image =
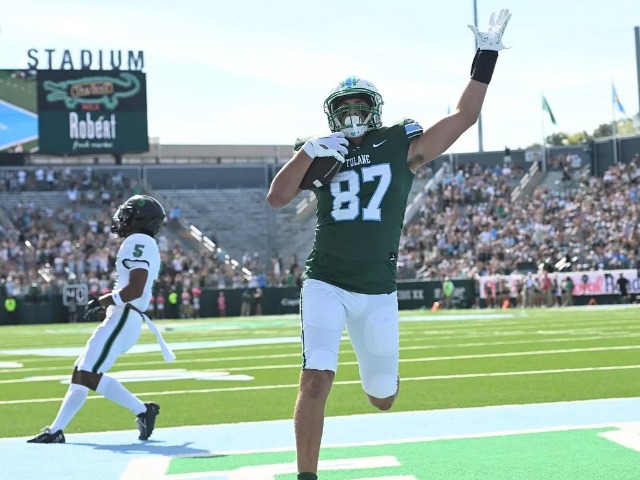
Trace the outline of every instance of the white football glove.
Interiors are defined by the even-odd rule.
[[[312,159],[318,157],[333,157],[342,163],[346,162],[344,156],[348,152],[347,145],[349,143],[342,132],[337,132],[328,136],[322,137],[317,137],[307,140],[303,147],[304,150]]]
[[[502,42],[502,37],[504,32],[511,17],[508,9],[501,9],[497,17],[495,12],[491,15],[487,32],[479,32],[477,28],[473,25],[468,25],[475,35],[479,51],[480,50],[489,50],[498,51],[510,47],[505,47]]]

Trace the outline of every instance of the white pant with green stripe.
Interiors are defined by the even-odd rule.
[[[108,306],[105,319],[94,331],[83,351],[74,364],[79,370],[88,371],[96,373],[105,373],[112,367],[118,357],[133,347],[136,343],[140,335],[143,318],[140,314],[127,308]]]
[[[386,294],[370,295],[351,292],[315,279],[306,279],[303,285],[302,296],[302,317],[303,369],[329,370],[337,373],[339,349],[345,326],[357,357],[362,385],[365,392],[371,396],[378,398],[384,398],[394,395],[398,387],[399,341],[399,322],[397,292]]]

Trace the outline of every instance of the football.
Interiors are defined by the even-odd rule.
[[[308,190],[321,187],[329,183],[338,172],[341,165],[340,161],[333,157],[315,157],[304,176],[299,187],[304,190]]]

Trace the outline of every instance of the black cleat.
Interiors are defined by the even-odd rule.
[[[140,431],[139,440],[146,440],[150,437],[153,432],[156,418],[159,413],[160,406],[155,403],[145,403],[147,410],[137,416],[136,420],[139,432]]]
[[[65,437],[62,430],[59,430],[55,432],[51,432],[50,428],[47,427],[42,430],[40,434],[31,439],[26,442],[29,443],[46,443],[44,444],[53,443],[65,443]]]

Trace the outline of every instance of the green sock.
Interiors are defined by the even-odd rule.
[[[307,472],[302,472],[297,475],[297,479],[300,480],[317,480],[318,478],[316,474],[315,473]]]

